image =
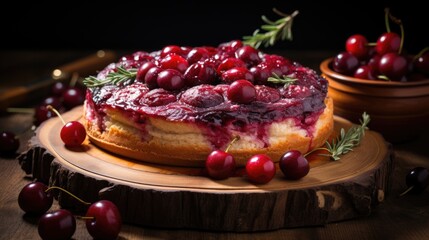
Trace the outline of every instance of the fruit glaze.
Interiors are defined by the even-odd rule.
[[[223,43],[216,47],[204,46],[191,48],[171,45],[164,48],[160,51],[148,52],[139,51],[121,58],[119,62],[111,64],[97,74],[97,79],[101,82],[108,78],[109,74],[116,73],[123,70],[124,74],[129,73],[129,78],[116,84],[108,81],[99,86],[87,84],[86,104],[90,106],[92,112],[86,116],[91,121],[95,121],[102,132],[105,128],[103,120],[106,109],[112,108],[121,112],[139,126],[145,137],[147,118],[161,118],[167,121],[191,123],[197,126],[214,149],[224,148],[233,138],[232,132],[240,132],[254,135],[254,142],[259,142],[264,147],[269,146],[267,127],[274,122],[280,122],[286,119],[293,119],[295,125],[306,131],[308,136],[312,136],[315,124],[325,108],[325,100],[327,93],[327,81],[311,69],[278,55],[264,53],[250,46],[244,45],[238,40]]]

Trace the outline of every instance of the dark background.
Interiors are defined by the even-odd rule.
[[[13,7],[2,7],[0,11],[2,28],[1,50],[26,49],[35,50],[77,49],[81,50],[104,49],[139,50],[156,50],[170,44],[194,46],[205,45],[214,45],[234,39],[240,39],[245,35],[250,35],[262,24],[261,15],[265,15],[274,20],[279,17],[272,12],[273,6],[286,13],[292,13],[295,9],[300,11],[294,22],[293,28],[294,40],[279,43],[271,49],[342,50],[347,37],[356,33],[364,34],[370,42],[375,42],[379,35],[385,31],[384,8],[390,7],[392,14],[403,20],[405,29],[405,49],[411,53],[415,53],[429,45],[428,29],[429,23],[428,10],[422,5],[424,1],[397,1],[400,3],[389,3],[389,1],[344,1],[340,4],[323,1],[254,0],[250,1],[159,1],[118,1],[114,4],[105,1],[97,3],[69,1],[43,2],[39,1],[30,3],[18,2],[12,3]],[[399,33],[399,27],[391,23],[392,30]]]

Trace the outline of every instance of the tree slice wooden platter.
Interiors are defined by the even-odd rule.
[[[368,130],[360,145],[336,162],[316,154],[309,155],[311,169],[308,175],[297,181],[286,180],[279,169],[273,180],[267,184],[259,185],[252,184],[246,179],[243,168],[237,171],[237,176],[222,181],[209,179],[202,168],[165,166],[142,162],[115,155],[97,147],[86,140],[81,148],[66,148],[60,138],[61,121],[57,117],[47,121],[38,128],[35,136],[31,139],[29,150],[18,157],[23,170],[37,179],[66,189],[86,201],[92,202],[102,199],[109,199],[118,205],[124,222],[144,226],[167,228],[181,228],[240,232],[273,230],[284,228],[320,225],[358,217],[368,216],[389,191],[394,164],[390,146],[379,133]],[[75,211],[84,211],[85,207],[65,193],[58,192],[56,196],[61,206]],[[80,120],[82,115],[82,106],[62,115],[65,121]],[[344,119],[335,116],[335,138],[341,128],[348,129],[353,124]]]

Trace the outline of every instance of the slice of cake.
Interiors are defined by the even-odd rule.
[[[84,118],[89,138],[96,145],[113,153],[147,162],[181,166],[203,166],[208,154],[215,149],[224,149],[236,137],[240,137],[228,150],[235,158],[237,165],[244,166],[248,158],[259,153],[268,154],[276,163],[286,150],[295,149],[304,153],[312,149],[323,145],[333,130],[333,111],[332,100],[327,97],[327,81],[313,70],[281,56],[272,54],[267,54],[236,40],[213,47],[203,46],[194,48],[174,46],[168,46],[159,51],[149,53],[140,51],[122,58],[116,63],[110,64],[95,77],[89,77],[84,81],[88,88],[84,108]]]

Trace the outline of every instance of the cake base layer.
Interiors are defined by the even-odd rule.
[[[106,128],[102,133],[95,121],[84,121],[90,139],[94,144],[110,152],[135,159],[152,163],[179,166],[204,166],[206,158],[214,149],[206,140],[201,130],[192,123],[174,122],[156,118],[148,118],[148,130],[143,136],[141,130],[126,118],[121,116],[121,112],[114,110],[109,110],[105,122]],[[242,132],[236,134],[241,138],[230,147],[229,153],[233,155],[238,166],[244,166],[249,158],[256,154],[263,153],[269,155],[274,162],[278,162],[282,155],[287,151],[293,149],[305,153],[324,144],[333,130],[333,106],[332,99],[328,98],[325,101],[326,107],[315,124],[312,136],[295,124],[294,119],[287,119],[281,122],[275,122],[269,125],[267,137],[270,144],[266,147],[260,147],[253,137]],[[141,140],[149,136],[148,140]],[[86,108],[91,107],[86,104]]]

